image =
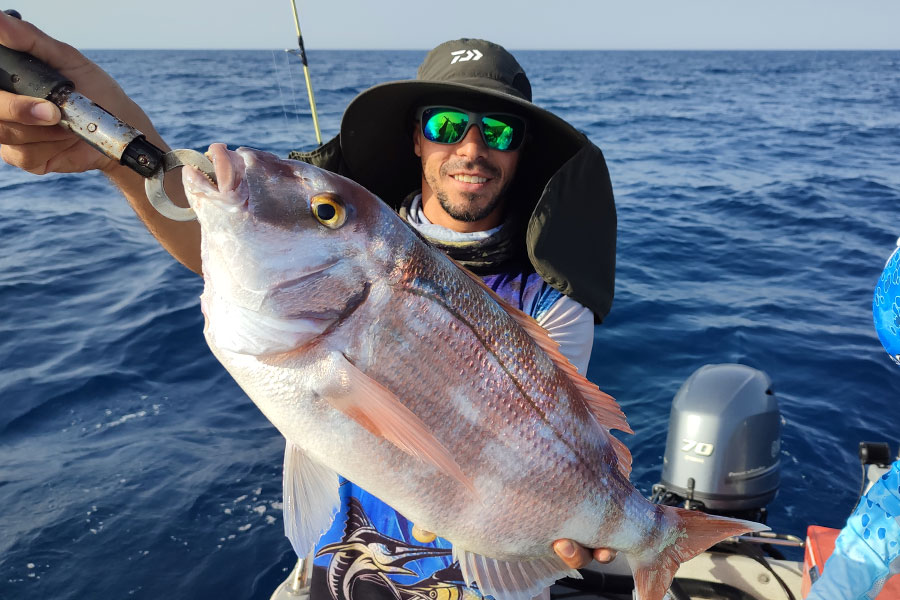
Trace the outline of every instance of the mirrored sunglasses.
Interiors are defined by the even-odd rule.
[[[480,129],[484,142],[489,148],[504,151],[514,151],[522,144],[525,132],[525,120],[517,116],[505,113],[475,113],[454,107],[440,106],[427,106],[419,109],[417,116],[421,126],[422,133],[427,140],[441,144],[456,144],[464,138],[473,123]]]

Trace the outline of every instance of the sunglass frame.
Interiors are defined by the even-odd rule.
[[[482,139],[487,147],[502,152],[512,152],[519,149],[524,140],[528,122],[522,117],[511,113],[495,112],[473,112],[462,108],[445,105],[429,105],[420,107],[415,114],[421,132],[426,139],[434,143],[445,145],[454,145],[460,143],[468,133],[469,129],[475,124],[481,133]],[[426,123],[423,117],[426,111],[451,111],[466,115],[468,119],[466,126],[458,139],[453,142],[445,142],[431,139],[426,132]],[[502,121],[508,126],[512,128],[513,134],[509,148],[502,149],[491,146],[485,134],[483,118],[490,118]],[[502,120],[505,116],[521,124],[521,128]]]

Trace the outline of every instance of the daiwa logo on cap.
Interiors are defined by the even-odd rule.
[[[466,62],[472,60],[477,61],[484,55],[476,49],[472,50],[465,49],[452,52],[450,53],[453,58],[450,64],[454,64],[458,62]]]

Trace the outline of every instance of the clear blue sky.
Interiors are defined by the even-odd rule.
[[[430,0],[297,0],[306,49],[427,49],[444,40],[462,37],[485,37],[513,49],[900,49],[900,0],[488,0],[437,2]],[[26,18],[53,35],[81,48],[250,48],[271,49],[296,47],[296,42],[290,0],[157,0],[139,3],[132,0],[42,1],[7,0],[9,7],[18,8]]]

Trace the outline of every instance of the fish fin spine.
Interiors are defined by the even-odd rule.
[[[331,525],[335,515],[340,508],[339,485],[338,475],[332,470],[308,458],[302,450],[290,441],[286,440],[283,479],[283,509],[285,533],[298,557],[306,557],[320,537]]]
[[[632,456],[630,451],[624,443],[611,435],[608,436],[617,458],[617,466],[621,474],[627,479],[630,477],[632,462]]]
[[[639,600],[662,600],[672,581],[680,565],[703,552],[715,544],[729,537],[753,531],[768,530],[767,526],[754,522],[710,515],[699,511],[663,506],[667,519],[680,531],[677,535],[677,539],[658,554],[652,551],[644,561],[640,556],[628,555],[628,561],[632,569]]]
[[[474,583],[483,596],[491,596],[498,600],[531,600],[558,579],[565,577],[582,578],[578,571],[569,567],[556,555],[521,561],[508,561],[491,558],[453,546],[453,556],[458,561],[465,585],[470,588]]]
[[[469,278],[483,289],[515,320],[568,378],[578,390],[585,401],[589,410],[600,425],[607,429],[616,429],[631,434],[633,433],[623,412],[613,397],[600,390],[597,385],[585,378],[559,350],[559,345],[535,319],[510,304],[499,296],[476,275],[456,263]],[[628,465],[631,463],[629,452]]]

